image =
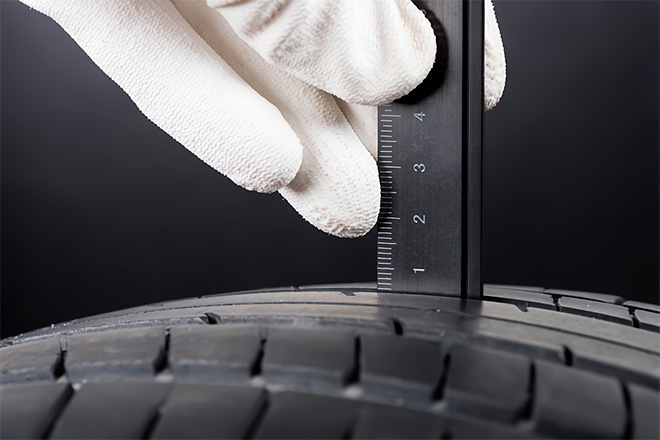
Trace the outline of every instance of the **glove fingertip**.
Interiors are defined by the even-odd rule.
[[[379,61],[372,63],[378,67],[374,70],[364,70],[361,86],[348,89],[340,97],[350,103],[371,106],[380,105],[391,102],[408,94],[424,81],[435,64],[437,49],[437,39],[432,25],[422,12],[411,3],[407,1],[398,5],[400,23],[406,23],[397,31],[396,42],[386,34],[378,38],[387,42],[382,45],[388,49],[379,56]]]
[[[255,169],[250,172],[237,176],[235,173],[230,179],[240,186],[247,190],[268,194],[273,193],[289,185],[294,179],[300,167],[302,160],[302,151],[294,157],[290,157],[277,164],[261,169]]]
[[[300,172],[291,184],[281,189],[280,193],[298,212],[303,218],[321,231],[340,238],[356,238],[366,234],[376,225],[380,207],[380,182],[376,163],[366,149],[364,149],[355,135],[347,132],[345,139],[353,141],[348,148],[342,144],[326,144],[327,150],[332,150],[329,155],[325,150],[307,150]]]

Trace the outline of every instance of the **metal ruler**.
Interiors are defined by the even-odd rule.
[[[483,124],[483,77],[484,5],[482,0],[428,0],[416,2],[433,24],[438,40],[438,52],[435,66],[423,84],[405,98],[379,108],[379,170],[381,182],[381,210],[377,228],[378,244],[378,258],[377,285],[379,290],[386,291],[436,294],[477,298],[482,297],[481,262],[481,184]]]

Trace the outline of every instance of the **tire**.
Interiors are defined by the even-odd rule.
[[[72,321],[0,341],[0,437],[5,438],[546,438],[659,438],[660,399],[660,307],[609,295],[515,286],[486,286],[483,302],[446,297],[376,292],[372,287],[338,285],[277,289],[216,295],[149,305]]]

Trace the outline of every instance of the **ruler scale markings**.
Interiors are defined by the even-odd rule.
[[[379,107],[379,169],[381,185],[381,212],[377,223],[379,255],[391,255],[391,261],[378,261],[378,290],[436,294],[480,298],[482,293],[480,268],[481,250],[481,155],[483,108],[483,0],[425,0],[425,13],[436,29],[441,27],[446,39],[446,59],[437,59],[427,84],[420,86],[414,99],[408,97]],[[388,276],[391,280],[382,280],[381,276]],[[393,253],[393,247],[398,242],[397,250]]]

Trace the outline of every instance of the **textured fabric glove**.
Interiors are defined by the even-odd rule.
[[[429,22],[410,0],[153,0],[21,0],[59,23],[109,77],[125,90],[140,110],[153,122],[212,167],[246,189],[267,192],[278,191],[308,221],[324,232],[343,237],[358,237],[369,231],[378,219],[380,189],[376,162],[376,119],[373,106],[393,100],[408,93],[425,78],[435,61],[435,38]],[[491,2],[486,6],[486,108],[494,106],[503,92],[505,74],[504,53]]]

